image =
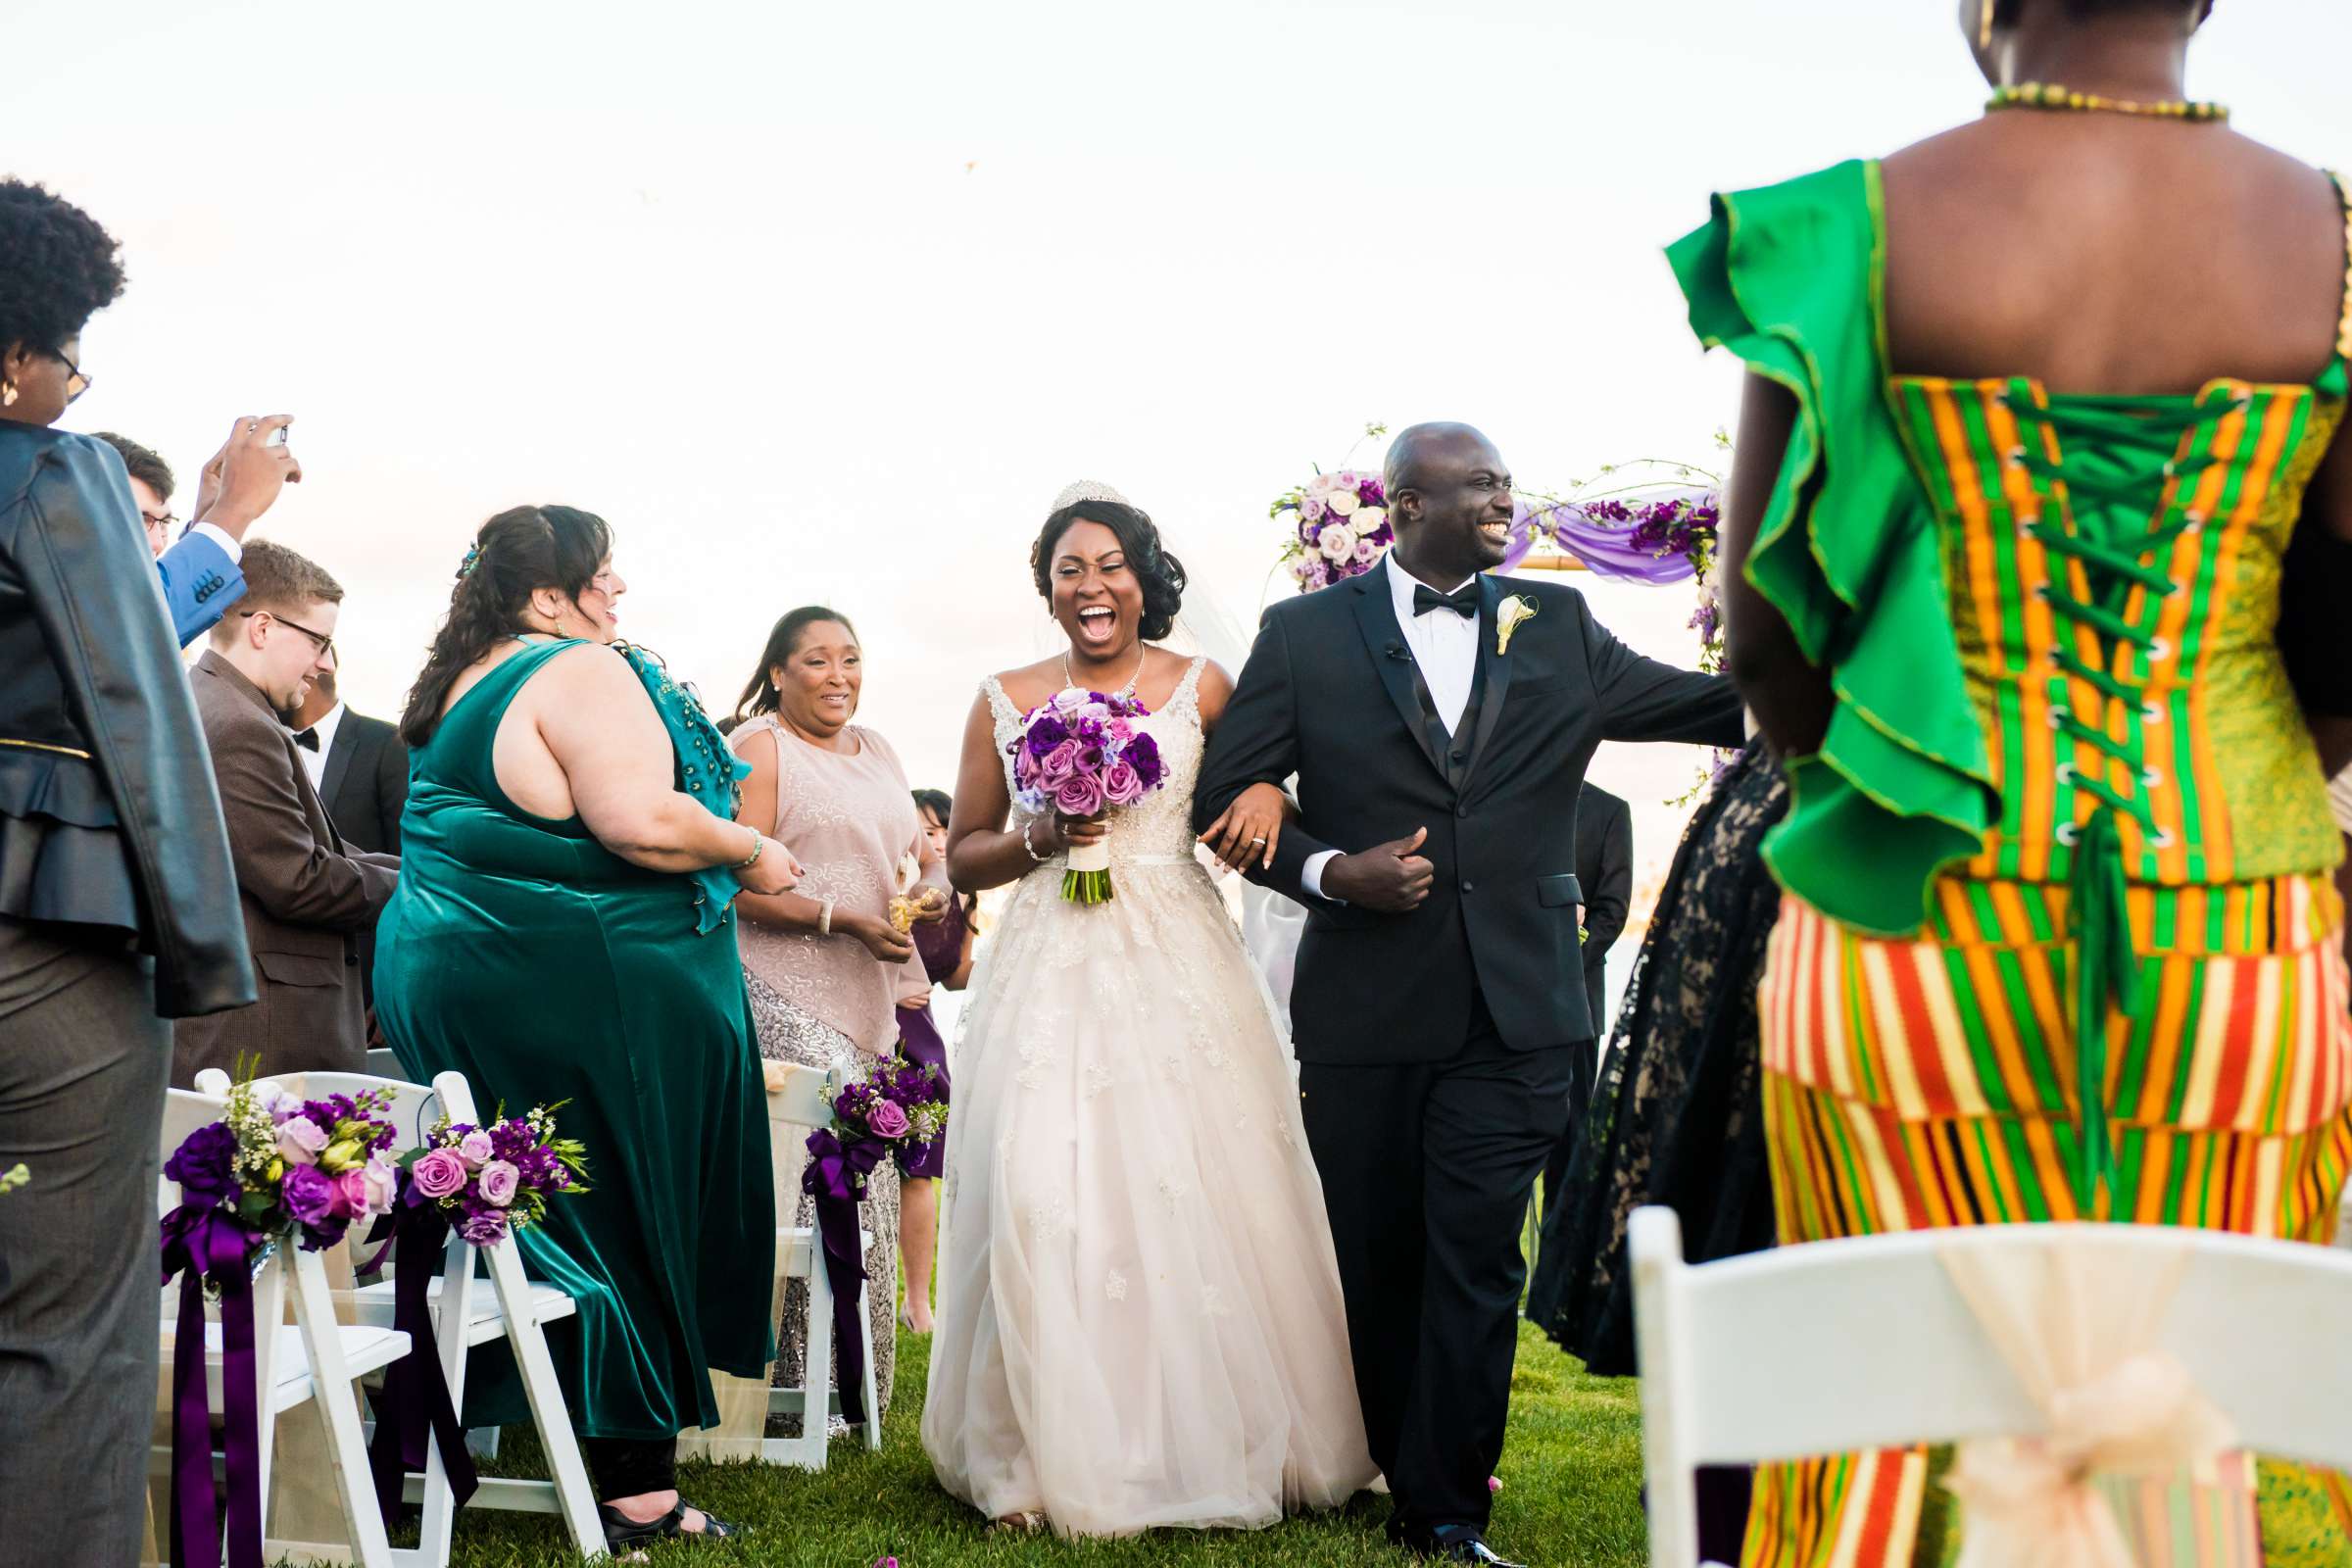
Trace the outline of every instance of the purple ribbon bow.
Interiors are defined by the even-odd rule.
[[[172,1509],[170,1528],[172,1561],[182,1568],[221,1568],[222,1527],[213,1489],[203,1291],[207,1279],[220,1289],[224,1358],[222,1375],[228,1568],[263,1568],[255,1313],[249,1261],[262,1238],[230,1210],[212,1203],[183,1202],[165,1218],[162,1228],[162,1284],[181,1276],[172,1375]]]
[[[864,1365],[860,1328],[860,1292],[867,1278],[860,1251],[858,1204],[865,1178],[887,1154],[882,1140],[867,1138],[847,1145],[830,1129],[810,1133],[806,1144],[811,1157],[804,1171],[802,1187],[812,1199],[833,1303],[837,1389],[844,1420],[857,1425],[866,1419],[862,1398]],[[804,1432],[811,1421],[822,1422],[825,1415],[812,1391],[809,1409],[803,1412]]]
[[[410,1335],[409,1353],[387,1368],[369,1462],[379,1506],[388,1530],[397,1519],[406,1473],[427,1468],[427,1434],[439,1450],[455,1505],[463,1507],[478,1488],[478,1471],[465,1444],[464,1434],[438,1352],[428,1301],[429,1282],[441,1272],[450,1228],[443,1210],[411,1190],[403,1195],[408,1200],[378,1221],[369,1241],[378,1241],[389,1230],[394,1250],[395,1328]],[[463,1337],[466,1325],[452,1326]]]

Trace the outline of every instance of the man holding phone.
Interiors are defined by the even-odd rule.
[[[301,468],[284,444],[292,415],[240,416],[223,445],[204,466],[192,521],[180,539],[160,552],[156,564],[179,644],[183,649],[210,630],[246,592],[240,564],[245,533],[274,503],[284,484],[301,481]],[[169,469],[163,468],[165,490],[158,494],[151,479],[130,475],[131,494],[153,536],[169,530]],[[116,438],[118,454],[130,444]]]

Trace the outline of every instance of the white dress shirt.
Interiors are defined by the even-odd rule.
[[[318,744],[316,751],[298,746],[298,754],[315,789],[323,794],[323,775],[335,734],[347,707],[339,701],[313,728]]]
[[[198,534],[210,539],[222,550],[232,564],[241,564],[242,542],[218,526],[209,522],[195,522],[184,530],[183,537],[187,534]]]
[[[1414,612],[1414,590],[1422,584],[1396,563],[1392,553],[1375,569],[1384,573],[1405,644],[1421,674],[1435,711],[1450,736],[1458,728],[1473,689],[1479,658],[1480,617],[1465,617],[1446,608],[1419,615]],[[1342,852],[1326,851],[1308,858],[1301,870],[1302,888],[1311,896],[1323,899],[1322,875],[1328,863]],[[1477,580],[1474,576],[1448,592],[1458,592]]]

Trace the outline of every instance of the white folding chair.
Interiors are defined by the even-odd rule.
[[[483,1477],[468,1505],[489,1509],[559,1514],[583,1557],[601,1557],[608,1551],[591,1486],[546,1344],[544,1325],[575,1313],[577,1303],[557,1286],[527,1280],[513,1235],[491,1248],[477,1248],[452,1232],[439,1275],[427,1290],[439,1358],[454,1401],[463,1406],[466,1366],[471,1348],[504,1338],[510,1342],[554,1481]],[[315,1072],[280,1081],[308,1098],[386,1089],[394,1099],[387,1117],[396,1128],[395,1149],[415,1147],[441,1117],[478,1125],[481,1119],[464,1074],[448,1070],[427,1086],[356,1074]],[[448,1561],[456,1507],[437,1444],[429,1445],[427,1470],[406,1478],[404,1499],[424,1509],[418,1546],[393,1549],[394,1568],[442,1568]],[[394,1323],[396,1280],[388,1276],[350,1295],[358,1322],[385,1328]],[[487,1263],[488,1279],[480,1277],[475,1258]],[[449,1331],[453,1322],[466,1325],[463,1334]]]
[[[1695,1267],[1684,1263],[1678,1216],[1666,1207],[1644,1207],[1632,1215],[1629,1242],[1634,1279],[1651,1559],[1663,1568],[1689,1568],[1697,1562],[1695,1467],[1740,1465],[1915,1444],[2038,1434],[2047,1424],[1958,1290],[1942,1259],[1956,1250],[1989,1258],[2065,1248],[2117,1265],[2186,1248],[2189,1255],[2155,1348],[2177,1358],[2201,1393],[2232,1423],[2245,1449],[2333,1467],[2352,1468],[2352,1424],[2343,1417],[2343,1393],[2352,1383],[2352,1259],[2330,1249],[2169,1227],[2039,1224],[1969,1227],[1794,1246]]]
[[[324,1415],[326,1454],[361,1568],[393,1568],[394,1562],[371,1484],[354,1380],[388,1366],[408,1353],[409,1337],[386,1327],[339,1324],[322,1257],[281,1242],[259,1266],[253,1286],[261,1492],[266,1539],[274,1435],[279,1415],[314,1399]],[[172,1090],[169,1095],[160,1143],[161,1157],[168,1159],[189,1132],[223,1115],[222,1096]],[[224,1359],[221,1327],[217,1320],[206,1323],[206,1380],[210,1401],[220,1409]],[[179,1281],[166,1288],[160,1334],[167,1388],[175,1346]],[[150,1450],[150,1474],[170,1476],[171,1446],[161,1444]],[[159,1215],[178,1205],[177,1185],[159,1177]],[[295,1323],[284,1323],[290,1274]],[[168,1521],[156,1521],[158,1541],[169,1541]]]
[[[766,1388],[766,1377],[749,1398],[735,1395],[745,1381],[713,1371],[722,1409],[721,1426],[680,1435],[680,1453],[721,1459],[752,1457],[764,1462],[820,1470],[827,1466],[829,1419],[838,1406],[832,1391],[834,1299],[816,1230],[792,1224],[799,1205],[808,1133],[832,1124],[833,1085],[827,1072],[804,1065],[769,1063],[768,1117],[777,1228],[771,1312],[779,1312],[787,1282],[795,1277],[807,1282],[808,1311],[802,1385],[798,1388]],[[858,1317],[863,1354],[864,1441],[870,1450],[882,1446],[868,1298],[862,1287]],[[798,1438],[766,1438],[765,1417],[794,1414],[802,1419]],[[870,1249],[871,1234],[860,1228],[860,1252]]]

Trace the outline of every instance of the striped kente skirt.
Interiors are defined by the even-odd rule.
[[[2130,889],[2129,909],[2138,962],[2136,1017],[2110,1011],[2104,1097],[2114,1141],[2114,1174],[2086,1212],[2075,1199],[2077,1073],[2065,887],[1953,877],[1937,884],[1937,915],[1918,939],[1877,939],[1841,926],[1790,896],[1772,938],[1760,993],[1763,1103],[1782,1244],[1955,1225],[2087,1220],[2178,1225],[2326,1244],[2331,1238],[2352,1153],[2352,999],[2339,943],[2343,906],[2324,874],[2214,887]],[[1940,1561],[1954,1542],[1926,1448],[1833,1456],[1761,1468],[1742,1562],[1784,1568]],[[2340,1477],[2268,1462],[2226,1466],[2223,1485],[2109,1489],[2142,1563],[2352,1563],[2352,1497]]]

